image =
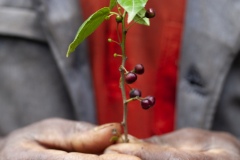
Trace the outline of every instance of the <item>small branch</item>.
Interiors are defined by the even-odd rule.
[[[137,21],[133,21],[128,27],[126,30],[128,30],[135,24],[137,24],[137,22],[146,17],[140,17]]]
[[[124,80],[125,78],[125,63],[127,58],[126,56],[125,45],[126,41],[126,37],[127,31],[126,33],[125,22],[126,12],[125,10],[123,14],[122,29],[122,39],[121,43],[122,57],[122,62],[120,68],[120,72],[121,76],[120,81],[120,86],[122,95],[123,103],[123,119],[121,124],[122,124],[124,132],[124,142],[129,142],[128,135],[127,120],[128,110],[126,100],[125,82]]]
[[[115,52],[113,56],[116,57],[121,57],[123,56],[116,53]]]
[[[116,28],[118,40],[120,42],[121,41],[119,33],[119,28],[118,30],[119,24],[120,23],[117,23],[117,27]]]
[[[122,64],[120,67],[120,72],[122,69],[125,73],[129,73],[128,72],[124,66]]]
[[[120,15],[118,13],[114,12],[110,12],[110,16],[113,15]]]
[[[117,6],[118,12],[121,16],[122,15],[121,10],[121,8],[117,2]]]
[[[120,43],[110,38],[108,38],[108,42],[111,43],[112,42],[117,44],[120,45]]]
[[[131,98],[126,100],[125,103],[128,103],[132,101],[139,100],[140,100],[140,97],[136,96],[138,97]]]

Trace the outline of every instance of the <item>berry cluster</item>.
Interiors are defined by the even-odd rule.
[[[142,108],[146,110],[147,109],[148,109],[153,106],[154,106],[155,102],[155,98],[152,96],[148,96],[144,98],[141,97],[141,91],[138,89],[131,89],[130,94],[129,92],[129,97],[132,99],[136,99],[140,100]],[[127,84],[131,84],[135,82],[137,79],[137,75],[140,75],[144,73],[144,66],[142,64],[138,64],[134,67],[133,71],[129,72],[126,73],[125,77],[125,81]]]
[[[125,62],[127,58],[125,51],[125,48],[126,36],[128,32],[132,25],[133,24],[137,23],[142,24],[142,22],[137,20],[140,20],[138,19],[134,20],[134,22],[127,26],[126,25],[125,20],[126,16],[126,12],[123,13],[119,11],[119,13],[115,13],[116,17],[115,18],[117,25],[118,38],[119,42],[108,38],[108,42],[113,42],[121,46],[122,54],[114,53],[113,57],[121,57],[122,59],[122,63],[119,68],[119,70],[121,75],[119,88],[120,87],[122,93],[123,103],[123,120],[121,124],[122,124],[124,131],[124,142],[129,142],[128,138],[127,119],[127,112],[128,108],[127,104],[132,101],[136,100],[140,101],[140,106],[141,104],[142,109],[146,110],[154,106],[155,104],[155,97],[151,96],[143,97],[142,96],[141,90],[135,88],[131,88],[129,85],[133,83],[137,80],[138,76],[138,75],[142,75],[144,72],[144,66],[141,64],[137,64],[134,68],[134,69],[130,71],[126,70],[125,66]],[[144,21],[151,18],[155,17],[155,11],[151,8],[148,8],[143,16],[141,12],[136,16],[141,16],[141,17]],[[131,89],[129,95],[129,99],[127,99],[125,87],[126,83]],[[121,23],[122,31],[121,29],[122,36],[120,36],[120,33],[118,29],[120,23]],[[145,25],[148,25],[148,21],[147,21]],[[121,10],[121,7],[117,9]]]

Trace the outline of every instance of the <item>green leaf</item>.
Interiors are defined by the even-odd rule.
[[[110,0],[110,2],[109,7],[111,11],[117,4],[117,0]]]
[[[94,13],[82,24],[78,30],[78,31],[73,41],[69,46],[68,48],[67,55],[66,54],[67,58],[71,53],[75,51],[76,47],[82,43],[86,38],[96,30],[110,13],[110,9],[109,7],[105,7],[100,9]]]
[[[127,22],[130,23],[134,18],[138,12],[142,10],[145,6],[148,0],[117,0],[117,1],[121,6],[124,10],[126,10],[128,14],[128,18]]]
[[[150,26],[150,22],[148,17],[147,19],[145,16],[146,11],[143,7],[142,11],[141,9],[134,18],[135,19],[133,19],[136,23],[148,26]]]

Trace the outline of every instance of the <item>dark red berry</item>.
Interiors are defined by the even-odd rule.
[[[137,75],[135,73],[131,72],[130,72],[125,75],[125,79],[126,83],[130,84],[136,81],[137,79]]]
[[[116,22],[118,23],[122,23],[123,17],[121,15],[117,15],[116,18]]]
[[[141,103],[142,108],[146,110],[150,108],[152,103],[152,101],[151,103],[149,99],[143,99],[142,98]]]
[[[151,104],[151,107],[155,105],[155,97],[151,96],[148,96],[144,98],[147,99],[151,102],[150,106]]]
[[[134,72],[137,74],[143,74],[144,72],[144,66],[141,64],[137,64],[134,68]]]
[[[141,97],[141,91],[137,89],[132,89],[130,92],[129,96],[131,97],[129,98],[140,97]]]
[[[151,18],[155,17],[155,13],[154,9],[150,8],[146,11],[145,15],[146,16],[144,17]]]

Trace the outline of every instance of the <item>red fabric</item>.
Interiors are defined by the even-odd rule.
[[[142,92],[142,96],[153,95],[156,99],[156,105],[152,108],[148,110],[143,110],[138,101],[129,104],[128,121],[129,133],[140,138],[145,138],[155,134],[162,134],[174,130],[175,103],[176,85],[177,80],[178,62],[184,15],[186,0],[157,0],[149,0],[147,7],[151,7],[155,9],[156,13],[156,17],[151,20],[151,27],[138,25],[134,25],[129,31],[127,35],[127,44],[126,49],[128,58],[126,63],[126,67],[129,71],[138,63],[144,64],[145,70],[145,74],[138,76],[138,80],[131,87],[140,89]],[[94,81],[95,94],[96,100],[98,119],[99,124],[122,121],[122,106],[121,93],[119,87],[119,80],[120,74],[118,70],[121,60],[120,58],[114,58],[112,53],[120,53],[120,49],[118,45],[106,42],[108,38],[117,39],[116,34],[116,26],[115,19],[111,18],[109,21],[105,22],[88,39],[90,51],[91,64]],[[83,14],[85,19],[94,12],[100,8],[108,5],[108,0],[95,1],[93,0],[81,0],[83,8]]]

